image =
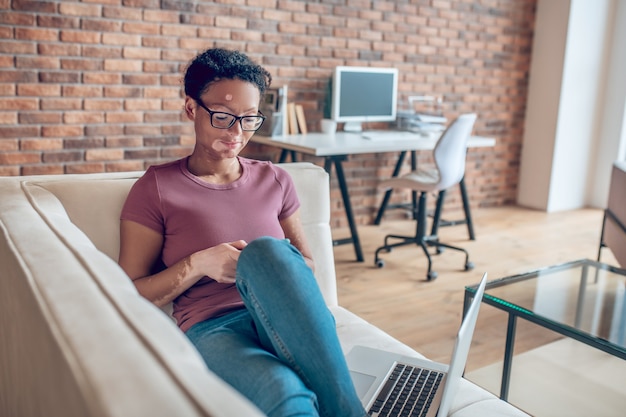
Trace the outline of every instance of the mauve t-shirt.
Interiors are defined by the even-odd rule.
[[[238,158],[242,168],[242,177],[229,184],[211,184],[204,182],[189,172],[186,157],[177,161],[151,167],[146,172],[132,187],[122,210],[121,219],[137,222],[156,231],[165,237],[161,256],[164,264],[170,266],[194,252],[228,242],[239,240],[251,241],[262,236],[285,238],[279,221],[288,218],[299,208],[300,204],[292,179],[285,170],[269,162]],[[185,331],[197,323],[242,307],[243,303],[234,284],[221,284],[206,276],[174,300],[174,315],[180,328]]]

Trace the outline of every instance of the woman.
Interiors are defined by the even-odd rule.
[[[220,49],[209,49],[192,60],[185,74],[185,114],[194,124],[196,141],[192,154],[180,160],[149,168],[131,189],[121,215],[121,242],[119,262],[143,296],[160,306],[173,301],[176,321],[202,355],[209,368],[247,397],[269,416],[366,416],[356,395],[337,337],[334,320],[326,306],[313,275],[313,263],[300,220],[299,201],[289,174],[270,163],[251,160],[238,156],[265,118],[258,111],[260,99],[272,80],[270,74],[242,53]]]

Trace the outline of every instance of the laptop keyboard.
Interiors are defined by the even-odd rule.
[[[425,416],[431,404],[444,375],[444,373],[403,364],[396,364],[386,383],[369,411],[369,416],[380,417],[410,417]]]

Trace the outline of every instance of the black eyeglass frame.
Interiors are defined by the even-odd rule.
[[[266,119],[266,117],[259,110],[257,115],[251,116],[237,116],[227,112],[217,111],[213,111],[208,108],[200,99],[196,99],[196,101],[200,107],[202,107],[205,111],[209,113],[210,117],[211,126],[218,129],[230,129],[238,120],[243,132],[244,131],[251,132],[255,132],[260,129]],[[224,127],[216,126],[213,121],[214,114],[222,114],[230,116],[233,118],[231,122],[228,126]],[[261,123],[254,129],[248,129],[244,128],[243,121],[246,117],[247,118],[261,119]]]

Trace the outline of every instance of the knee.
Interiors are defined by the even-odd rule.
[[[264,236],[256,239],[249,243],[243,250],[241,256],[248,257],[252,257],[260,255],[265,256],[273,254],[278,252],[279,253],[286,250],[290,247],[288,239],[280,239],[269,236]]]
[[[271,293],[264,293],[274,299],[278,296],[275,292],[281,289],[289,291],[296,291],[298,287],[317,285],[311,269],[309,268],[300,252],[285,239],[278,239],[270,237],[262,237],[251,242],[243,249],[238,259],[236,275],[236,284],[242,296],[251,291],[255,292],[259,297],[265,290]],[[266,284],[271,281],[271,287]],[[299,278],[294,281],[294,277]],[[297,287],[294,283],[298,283]]]
[[[241,252],[238,262],[238,268],[244,271],[246,270],[256,272],[261,267],[270,269],[273,268],[278,268],[282,269],[293,260],[301,257],[299,251],[285,239],[281,239],[265,236],[256,239],[249,243]]]

